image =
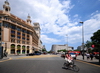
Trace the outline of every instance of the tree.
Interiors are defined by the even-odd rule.
[[[85,46],[88,48],[90,48],[92,44],[92,42],[87,40]]]
[[[94,32],[92,37],[91,38],[92,41],[95,46],[96,49],[97,47],[99,51],[100,43],[100,30],[96,31],[98,32]]]
[[[45,52],[46,50],[47,49],[42,49],[42,52]]]
[[[93,37],[92,35],[91,39],[95,46],[95,48],[97,48],[99,52],[99,64],[100,62],[100,30],[96,31],[98,32],[93,33]]]

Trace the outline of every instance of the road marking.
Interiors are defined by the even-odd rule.
[[[37,56],[29,56],[17,58],[18,59],[22,59],[33,58],[40,58],[51,57],[60,57],[56,55],[39,55]]]
[[[13,58],[8,58],[10,59],[0,61],[0,62],[4,62],[12,59]]]
[[[91,64],[91,63],[79,60],[76,60],[76,61],[84,63],[95,66],[100,67],[100,65]]]

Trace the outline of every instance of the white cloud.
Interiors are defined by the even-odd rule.
[[[78,21],[80,21],[79,17],[81,17],[77,14],[76,13],[73,17],[75,18],[73,20],[69,18],[69,13],[70,9],[72,9],[74,5],[71,5],[71,1],[69,0],[64,1],[61,3],[60,4],[59,0],[9,0],[11,8],[11,13],[12,13],[20,18],[24,19],[25,20],[27,19],[27,15],[30,14],[31,18],[32,21],[35,22],[39,22],[41,27],[41,34],[42,32],[41,38],[43,42],[48,43],[61,42],[55,38],[56,37],[51,38],[44,33],[50,34],[48,33],[52,33],[59,36],[63,36],[67,34],[69,35],[69,42],[72,43],[76,43],[80,41],[81,40],[82,32],[82,28]],[[100,14],[98,10],[97,11],[91,14],[91,18],[85,21],[84,22],[84,33],[85,41],[89,39],[91,37],[92,33],[93,33],[99,29],[100,29]],[[2,2],[3,1],[0,1],[0,5]],[[4,1],[6,0],[2,0]]]
[[[46,44],[50,43],[49,44],[57,42],[60,42],[60,40],[54,38],[50,38],[46,35],[41,35],[41,40],[42,38],[43,43],[48,43]]]

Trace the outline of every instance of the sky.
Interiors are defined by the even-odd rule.
[[[75,48],[73,49],[77,49],[78,46],[82,45],[82,24],[78,22],[85,22],[83,23],[84,31],[84,42],[85,44],[88,39],[89,41],[92,35],[93,37],[93,33],[100,29],[100,0],[8,0],[8,1],[10,4],[11,9],[10,13],[11,13],[20,18],[26,21],[28,14],[31,16],[32,24],[31,22],[32,26],[34,22],[38,22],[40,24],[41,32],[41,40],[43,44],[46,48],[48,52],[49,50],[50,52],[52,45],[56,44],[61,45],[68,44],[68,46],[71,46]],[[2,4],[3,5],[5,0],[0,0],[0,10],[3,10]]]

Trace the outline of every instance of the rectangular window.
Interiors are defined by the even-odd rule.
[[[21,39],[19,38],[21,37],[17,36],[18,39]]]
[[[12,25],[11,26],[12,29],[16,29],[16,26]]]
[[[17,43],[20,43],[20,40],[17,40]]]
[[[3,17],[0,17],[0,21],[2,18]]]
[[[17,30],[20,31],[21,31],[21,28],[17,27]]]
[[[10,36],[14,38],[15,36],[16,35],[12,35]]]
[[[18,32],[17,31],[17,35],[20,35],[22,33]]]
[[[26,33],[26,30],[24,29],[22,29],[22,32]]]
[[[21,38],[24,40],[25,40],[25,38]]]
[[[29,44],[29,42],[26,43]]]
[[[25,44],[25,41],[22,41],[22,44]]]
[[[22,34],[22,36],[25,36],[25,34]]]
[[[4,23],[4,27],[8,28],[9,26],[9,24],[8,23]]]
[[[11,33],[15,33],[15,31],[11,30]]]
[[[1,21],[0,24],[0,28],[2,24],[2,23]]]
[[[15,39],[11,39],[11,42],[14,43],[15,43]]]

